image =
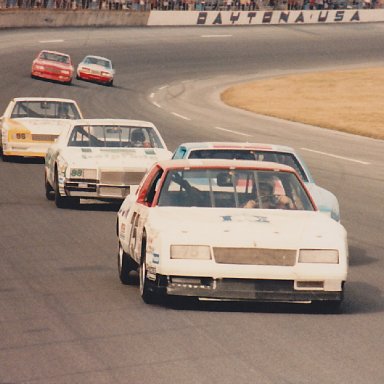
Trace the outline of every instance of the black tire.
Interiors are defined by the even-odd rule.
[[[78,206],[80,202],[80,198],[61,196],[59,190],[58,179],[57,168],[55,171],[54,199],[56,207],[61,209],[72,208]]]
[[[53,201],[55,198],[55,194],[54,190],[50,184],[49,183],[47,179],[47,178],[45,173],[45,195],[48,200]]]
[[[126,285],[131,283],[131,279],[129,275],[130,272],[137,269],[137,266],[133,259],[130,256],[130,255],[125,252],[124,251],[119,241],[119,248],[117,257],[118,267],[119,276],[121,283]]]
[[[146,264],[146,238],[147,237],[143,236],[141,250],[141,262],[139,268],[139,285],[140,293],[141,297],[146,304],[155,304],[158,300],[157,295],[153,291],[150,286],[150,282],[147,277]]]

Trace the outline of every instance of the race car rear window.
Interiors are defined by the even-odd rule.
[[[247,160],[268,161],[288,165],[295,169],[303,180],[303,181],[307,182],[308,178],[303,168],[297,158],[292,153],[288,153],[275,151],[268,151],[248,149],[238,149],[227,148],[223,149],[200,149],[191,151],[188,157],[192,159],[196,158],[201,159],[209,158],[216,159],[230,159]]]
[[[80,119],[81,117],[79,112],[76,107],[74,103],[59,101],[47,101],[43,100],[41,101],[18,101],[15,105],[10,118],[41,118],[64,119]]]

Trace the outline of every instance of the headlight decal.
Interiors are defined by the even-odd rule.
[[[332,264],[339,264],[339,251],[336,249],[301,249],[299,252],[299,260],[298,258],[299,263],[311,263]]]
[[[210,260],[212,259],[210,247],[206,245],[171,245],[170,252],[170,259],[179,259],[200,260]]]

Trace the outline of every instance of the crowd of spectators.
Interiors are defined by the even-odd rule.
[[[18,8],[27,9],[36,8],[59,9],[93,9],[147,11],[152,9],[161,10],[196,10],[200,11],[207,10],[234,10],[238,11],[257,10],[310,10],[315,9],[319,10],[330,9],[365,9],[380,8],[384,7],[384,0],[0,0],[0,8]]]

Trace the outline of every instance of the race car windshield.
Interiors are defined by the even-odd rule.
[[[88,57],[84,59],[84,64],[90,64],[102,66],[106,68],[111,69],[112,67],[111,62],[108,60],[103,59],[94,57]]]
[[[284,209],[307,210],[311,211],[316,210],[306,192],[295,173],[247,169],[213,169],[193,169],[173,170],[168,173],[160,192],[158,200],[158,206],[206,207],[211,208],[217,207],[236,208]],[[249,201],[253,202],[251,207]]]
[[[18,101],[15,105],[10,118],[38,118],[61,119],[80,119],[81,117],[79,112],[74,103],[57,101],[36,100],[38,101]]]
[[[73,128],[68,142],[68,146],[87,147],[127,148],[163,148],[163,145],[155,130],[151,127],[139,127],[110,125],[78,125]]]

